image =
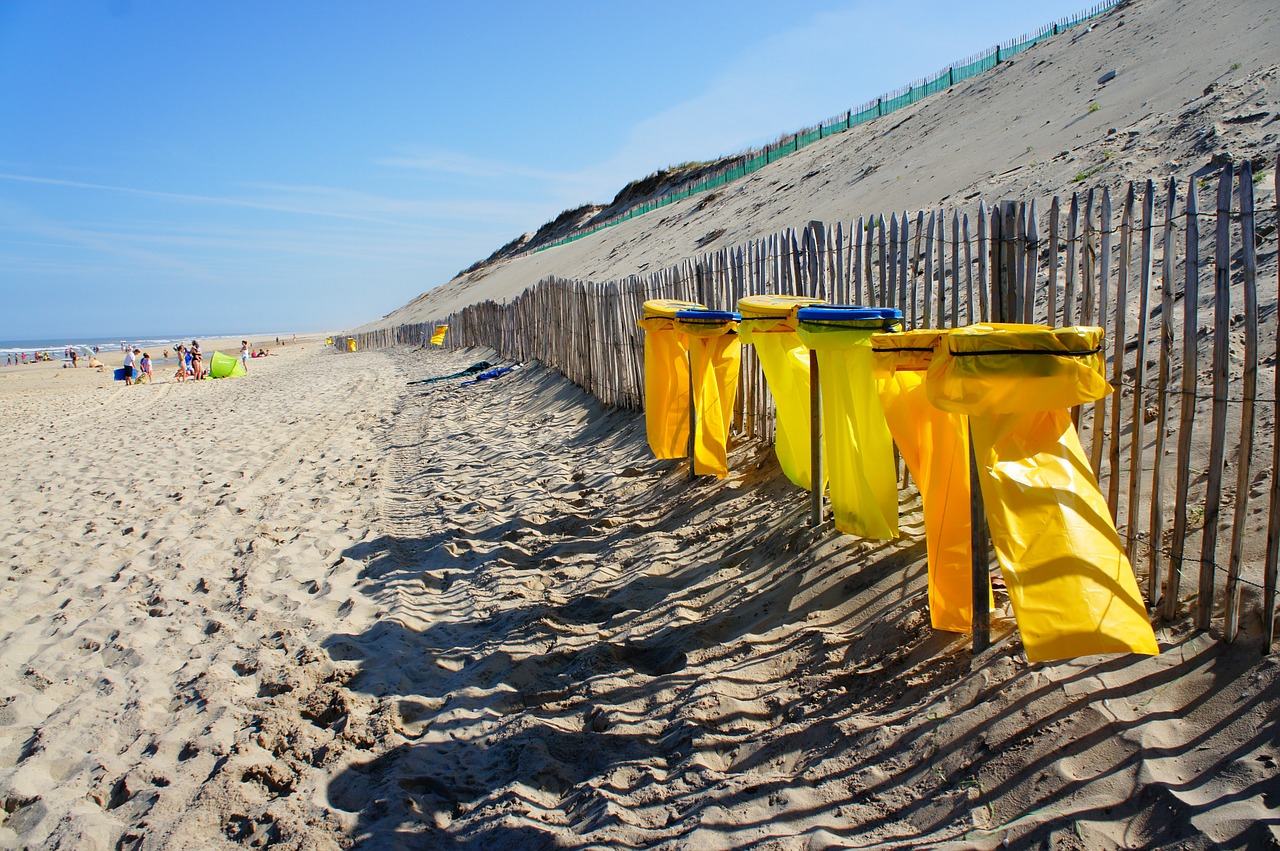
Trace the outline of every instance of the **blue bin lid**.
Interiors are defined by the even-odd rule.
[[[692,321],[718,322],[729,321],[741,321],[741,316],[738,312],[704,309],[692,309],[676,311],[675,318],[679,320]]]
[[[853,305],[814,305],[801,308],[796,315],[800,321],[818,321],[822,322],[843,321],[870,321],[890,319],[902,320],[902,311],[891,308],[882,308]]]

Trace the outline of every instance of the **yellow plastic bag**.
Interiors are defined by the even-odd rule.
[[[683,334],[675,330],[674,317],[679,310],[701,308],[697,303],[670,300],[652,300],[644,302],[643,317],[638,324],[645,330],[645,361],[644,372],[646,428],[649,445],[657,459],[685,458],[688,453],[689,412],[689,369],[688,352]]]
[[[872,372],[871,334],[900,328],[900,319],[892,318],[896,311],[871,308],[806,307],[798,313],[800,341],[817,352],[826,466],[829,478],[831,506],[837,530],[873,539],[896,539],[898,532],[898,497],[891,438]]]
[[[872,339],[874,371],[889,430],[921,494],[925,522],[929,580],[928,587],[931,622],[934,629],[969,633],[973,621],[968,424],[966,416],[937,409],[928,400],[924,378],[940,340],[948,332],[932,328],[899,333],[873,334]]]
[[[738,330],[741,343],[754,346],[776,407],[775,451],[784,474],[797,486],[809,490],[812,486],[809,349],[801,342],[797,333],[796,313],[802,306],[821,303],[820,299],[798,296],[757,295],[741,298],[738,304],[742,319]]]
[[[927,375],[928,398],[937,408],[969,416],[991,538],[1007,585],[1029,661],[1046,661],[1090,654],[1131,652],[1153,654],[1159,651],[1133,572],[1067,410],[1073,406],[1101,398],[1112,390],[1103,378],[1102,329],[1086,327],[1050,328],[1024,325],[981,325],[952,331],[941,344]]]
[[[676,331],[684,335],[689,354],[695,413],[693,470],[696,475],[713,475],[723,479],[728,474],[727,449],[739,376],[741,345],[737,335],[737,314],[721,311],[681,310],[674,321]]]

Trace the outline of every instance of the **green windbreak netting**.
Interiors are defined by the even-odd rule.
[[[958,82],[996,67],[996,50],[991,50],[990,52],[963,65],[956,66],[952,69],[954,81]]]
[[[855,113],[851,119],[851,125],[855,125],[867,122],[881,115],[880,106],[878,102]]]
[[[911,98],[911,88],[906,89],[906,90],[889,97],[884,98],[881,103],[881,110],[882,114],[891,112],[909,105],[914,102]]]
[[[925,96],[939,92],[947,88],[951,85],[951,72],[950,69],[917,87],[913,87],[912,93],[915,100]]]
[[[534,248],[534,252],[569,243],[602,229],[687,198],[698,193],[722,186],[753,173],[764,166],[821,139],[900,109],[976,75],[992,69],[998,64],[1071,27],[1109,11],[1122,0],[1105,0],[1089,10],[1061,19],[1030,34],[971,57],[913,85],[887,94],[847,115],[801,131],[775,145],[753,154],[739,165],[674,191],[591,228]]]

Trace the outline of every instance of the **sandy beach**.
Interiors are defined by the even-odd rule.
[[[0,849],[81,849],[614,849],[815,851],[829,848],[1280,849],[1280,654],[1263,655],[1259,585],[1269,467],[1251,480],[1244,619],[1236,642],[1194,627],[1189,609],[1155,627],[1161,653],[1028,663],[1005,591],[997,589],[990,648],[974,655],[969,637],[931,629],[922,502],[914,486],[899,490],[900,538],[884,543],[808,526],[809,496],[786,480],[769,445],[733,440],[727,478],[689,478],[685,463],[652,458],[642,412],[610,409],[538,362],[470,387],[457,378],[418,384],[499,357],[489,349],[392,348],[338,353],[311,335],[277,348],[273,336],[248,338],[272,353],[239,379],[177,383],[171,361],[156,360],[156,383],[129,388],[111,377],[123,354],[104,351],[102,371],[55,362],[0,369]],[[569,244],[469,271],[361,328],[434,321],[487,298],[502,303],[549,274],[598,282],[646,274],[696,255],[820,221],[852,225],[856,216],[1071,193],[1174,177],[1207,193],[1223,162],[1256,162],[1257,209],[1274,213],[1280,66],[1275,3],[1135,0],[928,99],[800,150],[749,177]],[[1273,218],[1257,234],[1263,374],[1254,455],[1269,451],[1274,433],[1276,231]],[[1213,334],[1199,325],[1199,371],[1208,377]],[[1198,426],[1193,470],[1207,471],[1206,429]],[[236,339],[200,341],[205,352],[238,353]],[[1244,357],[1232,336],[1231,369]]]
[[[993,648],[972,658],[965,637],[931,631],[926,610],[925,550],[918,495],[902,492],[903,539],[884,545],[806,526],[806,497],[783,478],[767,447],[737,446],[729,479],[689,481],[682,465],[649,457],[641,414],[605,410],[562,379],[534,365],[473,387],[406,382],[455,372],[492,353],[395,350],[344,354],[302,343],[266,360],[245,379],[123,388],[47,380],[37,387],[0,379],[4,495],[0,500],[0,554],[4,567],[0,675],[0,846],[16,848],[528,848],[1127,847],[1270,847],[1280,840],[1280,804],[1275,800],[1277,661],[1258,652],[1255,628],[1231,647],[1180,622],[1158,632],[1162,655],[1027,664],[1004,600],[995,615]]]

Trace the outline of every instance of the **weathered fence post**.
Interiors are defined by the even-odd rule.
[[[1114,391],[1111,401],[1111,432],[1109,442],[1108,505],[1113,518],[1119,526],[1118,503],[1120,490],[1121,422],[1125,347],[1129,272],[1131,264],[1131,251],[1132,223],[1135,200],[1134,184],[1129,182],[1122,214],[1120,234],[1120,259],[1117,273],[1112,368],[1111,372]]]
[[[971,573],[973,653],[977,654],[989,647],[989,622],[990,573],[985,512],[971,427],[966,423],[968,431],[971,540]]]
[[[1212,615],[1216,561],[1216,548],[1221,502],[1221,482],[1225,452],[1225,433],[1227,409],[1230,314],[1229,286],[1230,242],[1230,205],[1232,193],[1233,165],[1228,162],[1223,169],[1219,184],[1217,202],[1214,283],[1215,288],[1213,374],[1213,402],[1211,424],[1211,437],[1202,544],[1196,624],[1201,631],[1209,628]]]
[[[1245,339],[1241,415],[1241,435],[1237,458],[1237,473],[1234,516],[1225,595],[1224,639],[1233,643],[1238,632],[1240,616],[1240,578],[1249,493],[1251,463],[1254,437],[1258,358],[1258,314],[1256,284],[1256,255],[1252,163],[1245,159],[1241,167],[1239,182]]]
[[[1280,429],[1274,429],[1270,503],[1269,509],[1267,547],[1264,567],[1263,602],[1264,653],[1270,653],[1274,644],[1276,620],[1277,577],[1277,565],[1280,560]],[[1275,410],[1280,412],[1280,335],[1278,335],[1274,373],[1275,393]],[[1278,156],[1274,173],[1274,198],[1280,203],[1280,158]],[[1280,291],[1280,269],[1277,275],[1277,287]],[[1277,224],[1280,224],[1280,211],[1277,211]]]
[[[1023,293],[1023,322],[1030,324],[1035,323],[1036,285],[1038,274],[1039,238],[1037,208],[1037,201],[1033,198],[1027,210],[1026,237],[1025,279]],[[1052,317],[1050,316],[1046,324],[1053,326]]]
[[[978,265],[978,286],[980,321],[985,322],[993,321],[988,301],[990,288],[987,223],[988,216],[984,200],[980,200],[977,217]]]
[[[1198,284],[1199,248],[1198,210],[1195,181],[1189,181],[1186,204],[1184,293],[1184,331],[1178,453],[1175,489],[1175,515],[1169,569],[1164,596],[1164,617],[1171,620],[1176,617],[1180,593],[1181,572],[1186,540],[1192,430],[1194,425],[1195,396],[1198,383],[1198,356],[1197,349],[1199,288]]]
[[[1176,195],[1176,181],[1170,176],[1167,191],[1162,248],[1162,285],[1159,367],[1157,382],[1157,410],[1152,479],[1152,490],[1150,520],[1151,544],[1149,551],[1148,604],[1152,610],[1158,610],[1162,601],[1163,581],[1163,564],[1161,550],[1163,527],[1163,459],[1167,434],[1167,419],[1172,350],[1175,343],[1172,317],[1174,306],[1174,259],[1173,230]]]
[[[1128,556],[1136,574],[1138,545],[1141,528],[1140,505],[1142,486],[1142,468],[1144,456],[1143,440],[1145,413],[1144,385],[1146,372],[1147,339],[1153,245],[1154,181],[1148,180],[1145,189],[1142,211],[1141,246],[1141,267],[1139,271],[1139,302],[1137,336],[1137,352],[1135,361],[1129,467],[1128,514]],[[1151,533],[1155,536],[1159,532],[1153,528]]]
[[[1059,228],[1060,206],[1059,197],[1055,195],[1052,200],[1049,215],[1049,257],[1047,295],[1047,327],[1058,327],[1058,302],[1057,283],[1059,260]]]
[[[933,280],[933,247],[936,213],[931,211],[926,229],[924,267],[924,284],[923,327],[932,328]]]

